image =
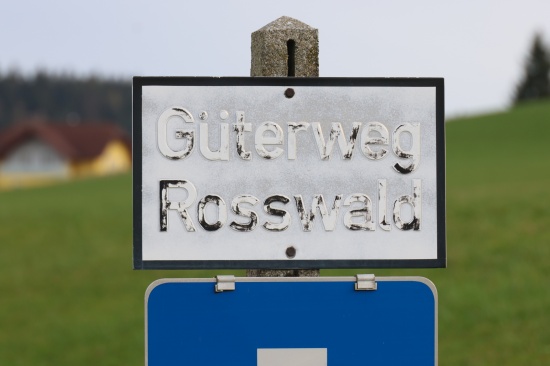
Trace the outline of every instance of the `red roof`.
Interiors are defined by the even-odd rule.
[[[75,124],[53,123],[19,123],[11,126],[0,133],[0,159],[4,158],[8,153],[25,141],[35,138],[41,140],[54,148],[58,153],[67,158],[73,160],[85,160],[92,159],[100,155],[103,151],[107,144],[115,140],[122,141],[131,151],[131,140],[127,133],[118,126],[111,123],[83,123]]]

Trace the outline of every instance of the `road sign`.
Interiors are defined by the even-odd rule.
[[[376,278],[376,290],[356,290],[356,284],[361,288],[368,288],[372,283],[367,282],[365,287],[353,277],[319,277],[315,278],[237,278],[233,283],[229,280],[216,284],[216,279],[178,279],[160,280],[151,284],[146,293],[146,366],[171,365],[309,366],[366,365],[437,365],[437,293],[435,287],[429,280],[419,277],[392,277]]]
[[[445,267],[445,234],[443,79],[290,78],[134,78],[134,268],[244,268]]]

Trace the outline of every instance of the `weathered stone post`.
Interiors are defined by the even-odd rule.
[[[289,17],[283,16],[252,33],[251,52],[251,76],[269,76],[284,77],[288,76],[303,77],[319,77],[319,55],[318,30],[304,23]]]
[[[304,23],[292,18],[283,16],[252,33],[251,40],[251,76],[287,77],[319,77],[319,57],[318,30]],[[320,272],[318,269],[278,270],[252,270],[247,270],[247,277],[318,277]]]

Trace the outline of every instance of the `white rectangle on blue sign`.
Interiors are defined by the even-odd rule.
[[[327,366],[327,348],[277,348],[275,349],[258,349],[257,356],[257,366]]]
[[[205,366],[232,365],[246,366],[307,365],[329,366],[380,365],[437,365],[437,293],[435,287],[429,280],[419,277],[391,277],[377,278],[377,289],[370,291],[356,291],[354,277],[321,277],[317,278],[237,278],[235,290],[215,293],[215,279],[171,279],[155,281],[146,292],[146,366],[171,365],[201,365]]]

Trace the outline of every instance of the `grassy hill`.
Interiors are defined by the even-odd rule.
[[[447,191],[448,269],[388,270],[323,270],[321,275],[345,275],[374,272],[378,275],[420,275],[430,278],[439,289],[439,361],[441,365],[550,365],[550,229],[550,152],[546,144],[550,134],[550,101],[524,105],[509,112],[451,121],[447,125]],[[174,271],[132,271],[131,206],[131,176],[119,176],[98,180],[89,180],[38,189],[0,193],[0,365],[139,365],[144,363],[144,291],[151,281],[164,277],[205,277],[224,272]]]

